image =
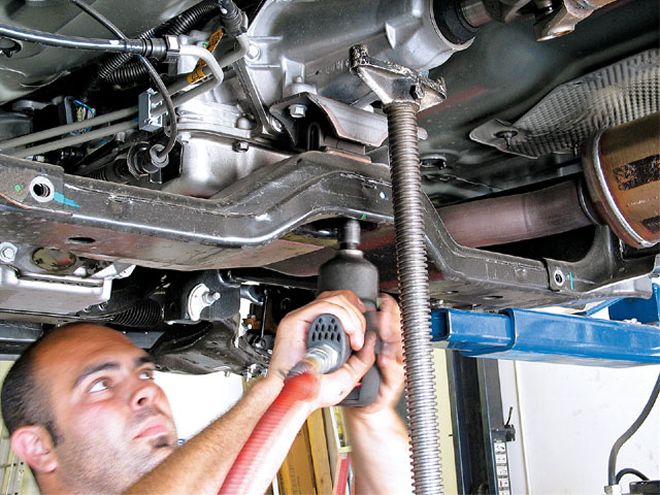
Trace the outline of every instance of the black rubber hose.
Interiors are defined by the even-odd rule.
[[[157,28],[158,34],[179,35],[187,33],[200,22],[209,18],[219,12],[218,2],[214,0],[205,0],[176,16],[163,24],[161,28]]]
[[[616,441],[612,447],[609,455],[608,466],[608,485],[613,485],[617,484],[616,471],[616,460],[620,449],[626,441],[628,441],[644,422],[649,415],[656,401],[660,391],[660,374],[659,374],[652,392],[647,402],[639,416],[633,423]]]
[[[155,36],[172,35],[177,36],[188,32],[196,26],[219,12],[218,2],[214,0],[204,0],[171,19],[156,27],[150,29],[138,35],[138,39],[147,39]],[[98,71],[98,76],[103,80],[115,84],[124,84],[138,81],[145,78],[148,74],[142,65],[133,62],[127,63],[132,56],[124,54],[118,54],[111,57],[101,65]]]
[[[156,70],[148,59],[142,55],[136,55],[139,61],[158,89],[162,97],[168,112],[170,133],[167,144],[162,151],[157,154],[158,158],[165,158],[176,144],[176,134],[177,132],[175,107],[164,83]],[[95,9],[81,0],[70,0],[73,3],[84,11],[114,34],[121,40],[127,39],[123,32],[108,19]]]
[[[624,468],[619,471],[616,475],[616,484],[619,484],[623,476],[630,474],[635,476],[643,481],[648,481],[649,479],[648,477],[639,471],[633,468]]]
[[[102,64],[98,70],[97,74],[100,79],[105,80],[109,80],[109,78],[114,72],[122,67],[131,60],[132,56],[131,54],[122,53],[120,54],[112,54],[109,59]],[[153,28],[138,35],[138,39],[146,39],[155,36],[156,32],[156,28]]]
[[[12,39],[31,42],[55,47],[108,52],[133,54],[159,58],[163,58],[167,51],[167,46],[164,40],[156,39],[125,39],[121,40],[96,38],[87,38],[50,33],[0,24],[0,35]]]

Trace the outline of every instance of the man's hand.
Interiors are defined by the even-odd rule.
[[[356,493],[361,494],[387,493],[392,494],[413,494],[412,475],[408,456],[409,446],[407,429],[395,409],[401,394],[404,382],[403,354],[399,306],[394,299],[387,295],[382,295],[382,302],[380,310],[375,316],[375,325],[382,341],[382,347],[377,359],[381,375],[381,382],[376,400],[369,406],[344,409],[350,433],[355,480]],[[378,453],[374,454],[374,445],[378,445]]]
[[[359,416],[368,415],[389,408],[395,408],[403,391],[404,383],[403,353],[399,306],[393,297],[387,294],[381,294],[381,305],[379,311],[375,314],[374,323],[382,343],[381,350],[377,357],[377,363],[381,376],[381,382],[376,400],[369,406],[347,409],[347,413]]]
[[[365,319],[363,315],[364,305],[352,291],[334,291],[321,293],[315,301],[288,314],[280,323],[278,327],[273,354],[269,368],[269,379],[284,380],[290,369],[302,359],[307,349],[306,340],[308,330],[316,317],[324,313],[332,314],[340,320],[348,337],[354,353],[342,367],[334,372],[321,377],[320,395],[317,399],[317,407],[324,407],[337,404],[350,392],[374,363],[375,335],[368,335],[365,342]]]

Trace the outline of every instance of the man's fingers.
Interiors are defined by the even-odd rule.
[[[317,299],[325,299],[330,298],[339,297],[343,299],[349,303],[357,308],[360,313],[363,313],[367,310],[364,304],[355,293],[349,290],[340,290],[338,291],[325,291],[320,293],[317,297]]]
[[[367,372],[375,364],[375,346],[376,336],[370,332],[367,336],[365,344],[359,352],[352,354],[344,365],[340,368],[326,377],[334,383],[342,398],[351,391]]]
[[[392,296],[383,293],[381,296],[381,304],[377,316],[377,323],[379,334],[383,342],[401,342],[401,318],[399,306],[396,301]]]
[[[356,351],[362,348],[364,344],[364,333],[366,326],[366,320],[363,314],[365,309],[364,305],[354,293],[350,291],[335,291],[331,292],[324,292],[320,294],[317,300],[326,302],[333,305],[337,311],[329,311],[339,318],[349,339],[352,349]]]
[[[403,388],[404,378],[404,369],[400,362],[397,361],[396,357],[389,354],[385,354],[381,352],[377,358],[378,367],[379,367],[383,381],[387,386],[392,388],[397,391],[399,391]]]
[[[348,337],[353,350],[358,350],[363,346],[364,340],[364,331],[366,324],[364,316],[354,303],[359,301],[353,293],[348,291],[338,291],[334,292],[324,292],[313,302],[289,314],[289,317],[296,319],[309,327],[316,317],[322,314],[328,313],[333,315],[339,319]],[[301,337],[304,339],[306,334]]]

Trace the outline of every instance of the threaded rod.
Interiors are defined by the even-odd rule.
[[[425,245],[420,163],[417,135],[417,103],[411,102],[393,102],[383,108],[388,118],[390,165],[393,195],[394,220],[396,236],[397,265],[402,318],[406,397],[411,443],[411,456],[415,495],[444,494],[442,477],[433,360],[430,327],[430,301]]]

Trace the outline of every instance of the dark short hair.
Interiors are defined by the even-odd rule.
[[[55,444],[59,442],[50,405],[49,398],[36,379],[35,361],[36,355],[44,340],[49,340],[44,336],[31,344],[13,364],[5,378],[0,395],[0,401],[2,417],[11,436],[21,426],[43,425],[51,435]]]

